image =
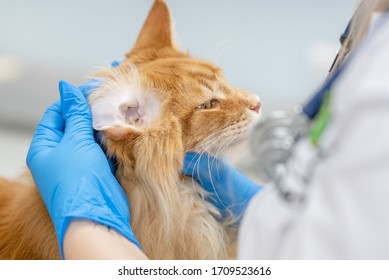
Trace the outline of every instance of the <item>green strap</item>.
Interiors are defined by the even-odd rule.
[[[309,135],[311,141],[314,146],[318,146],[319,144],[320,139],[328,124],[330,119],[330,107],[329,109],[330,101],[330,93],[331,92],[327,91],[324,96],[322,105],[321,106],[318,114],[312,124]]]

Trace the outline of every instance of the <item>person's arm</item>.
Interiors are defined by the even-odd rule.
[[[147,259],[146,255],[133,243],[115,230],[103,225],[87,220],[77,220],[72,221],[69,226],[65,235],[63,245],[64,255],[65,259],[71,260],[88,259]]]

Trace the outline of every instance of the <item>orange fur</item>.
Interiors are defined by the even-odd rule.
[[[218,210],[205,200],[207,194],[191,179],[180,174],[184,156],[187,151],[207,152],[217,155],[230,144],[239,141],[245,137],[259,110],[259,102],[256,96],[232,87],[225,79],[221,70],[210,62],[193,58],[177,49],[174,45],[169,11],[164,1],[156,0],[132,50],[126,55],[127,59],[118,68],[104,70],[97,74],[104,79],[103,85],[92,94],[89,101],[93,110],[95,104],[117,91],[126,91],[132,87],[139,89],[144,96],[150,96],[151,100],[160,106],[161,110],[156,117],[144,121],[140,118],[121,125],[113,125],[102,130],[108,155],[116,157],[118,164],[116,176],[129,198],[131,210],[131,225],[138,240],[147,256],[153,259],[221,259],[231,257],[236,232],[228,221],[223,221]],[[0,259],[54,259],[59,257],[53,226],[39,195],[32,182],[25,184],[0,179]],[[210,108],[210,100],[216,100],[215,105]]]
[[[53,225],[42,200],[33,182],[30,174],[26,174],[23,178],[19,178],[19,180],[11,181],[0,178],[0,259],[59,259],[60,257]]]

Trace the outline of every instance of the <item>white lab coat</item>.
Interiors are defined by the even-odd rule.
[[[320,140],[319,147],[314,147],[308,138],[299,141],[288,164],[288,171],[282,182],[284,186],[304,196],[304,202],[295,204],[286,203],[279,195],[274,186],[269,186],[252,200],[242,221],[239,237],[238,257],[242,259],[389,259],[389,18],[387,14],[382,20],[377,22],[368,36],[355,51],[355,55],[332,87],[330,109],[331,119]]]

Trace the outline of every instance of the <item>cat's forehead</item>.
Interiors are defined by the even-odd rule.
[[[177,58],[171,57],[173,58],[168,58],[160,59],[143,64],[138,67],[141,72],[152,77],[162,75],[168,78],[174,77],[179,80],[181,79],[190,78],[194,80],[203,80],[216,81],[222,77],[223,77],[223,73],[221,69],[215,65],[209,62],[197,59],[191,58],[183,58],[181,57]]]
[[[175,91],[180,92],[191,91],[200,95],[206,95],[212,92],[220,91],[221,87],[225,87],[226,83],[222,70],[212,63],[202,60],[191,58],[165,58],[146,63],[137,67],[144,81],[148,85],[145,87],[151,87],[167,91]]]

